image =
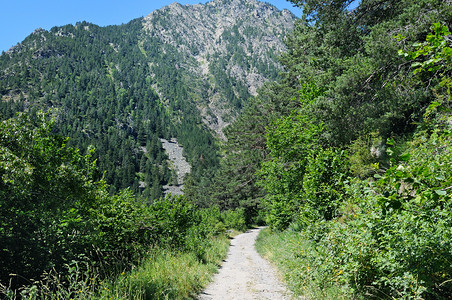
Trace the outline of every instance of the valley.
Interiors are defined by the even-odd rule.
[[[0,299],[232,299],[236,297],[280,299],[449,299],[452,292],[452,6],[450,0],[288,0],[303,12],[301,19],[268,3],[255,0],[213,0],[201,4],[185,5],[174,3],[120,25],[99,26],[85,21],[31,32],[23,41],[0,55]]]

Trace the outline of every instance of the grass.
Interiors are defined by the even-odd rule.
[[[194,299],[211,280],[218,267],[226,256],[229,246],[229,237],[222,235],[204,242],[205,250],[202,262],[195,253],[161,248],[153,249],[141,263],[130,271],[121,273],[117,278],[101,281],[91,272],[83,271],[83,266],[74,265],[70,266],[72,271],[67,282],[63,282],[57,274],[49,273],[44,276],[42,280],[16,293],[10,293],[0,290],[7,299],[129,299]]]
[[[288,231],[282,232],[273,232],[267,228],[260,232],[256,242],[256,248],[260,255],[274,263],[283,275],[286,283],[295,296],[304,296],[308,299],[312,300],[317,299],[350,299],[350,295],[345,292],[339,285],[335,283],[335,278],[331,275],[331,281],[320,283],[316,279],[325,277],[325,274],[315,274],[322,271],[315,267],[312,259],[316,255],[312,255],[314,250],[308,242],[304,240],[299,232]]]
[[[187,299],[194,298],[210,282],[211,278],[226,255],[229,243],[226,237],[210,240],[210,244],[206,252],[206,263],[201,263],[194,253],[181,253],[164,249],[160,249],[151,255],[137,268],[128,274],[123,273],[119,278],[114,281],[105,284],[99,299]]]

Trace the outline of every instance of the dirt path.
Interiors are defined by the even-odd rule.
[[[270,299],[274,300],[287,299],[291,299],[290,294],[279,280],[272,266],[257,253],[254,247],[256,238],[261,228],[246,232],[236,237],[232,240],[229,252],[225,262],[214,278],[214,282],[209,285],[198,298],[198,300],[205,300],[238,299],[242,300],[261,299]]]

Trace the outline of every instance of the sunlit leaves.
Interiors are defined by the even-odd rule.
[[[401,50],[399,50],[398,54],[415,61],[411,64],[414,69],[414,74],[426,71],[433,72],[440,70],[442,70],[443,74],[449,69],[452,62],[452,49],[450,46],[450,42],[445,38],[451,34],[448,28],[440,23],[434,23],[432,26],[432,32],[427,35],[425,42],[413,44],[416,50],[408,52]],[[398,37],[399,41],[404,37]]]

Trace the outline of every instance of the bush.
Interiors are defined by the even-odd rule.
[[[79,260],[84,258],[92,248],[89,247],[95,240],[91,220],[93,210],[106,195],[103,182],[97,182],[93,180],[96,169],[92,157],[93,152],[89,148],[88,155],[82,156],[78,151],[67,146],[68,139],[52,134],[52,123],[45,114],[30,116],[23,114],[0,123],[0,235],[2,239],[0,273],[0,281],[5,283],[9,281],[8,274],[13,273],[20,275],[13,282],[13,286],[19,286],[24,282],[18,278],[37,278],[44,271],[52,268],[63,269],[64,264],[74,259]]]
[[[69,287],[71,275],[67,265],[74,262],[89,269],[94,269],[100,279],[115,276],[139,262],[152,246],[191,252],[201,261],[207,261],[208,239],[216,233],[215,225],[220,221],[220,213],[216,209],[199,211],[183,197],[169,197],[157,200],[148,205],[136,199],[130,190],[125,190],[116,195],[108,195],[109,187],[102,181],[93,180],[97,171],[93,158],[94,149],[90,148],[86,156],[67,146],[68,139],[52,134],[52,122],[44,115],[33,116],[21,115],[16,118],[0,123],[0,234],[2,241],[0,252],[2,259],[0,266],[0,281],[3,286],[13,290],[38,278],[46,272],[55,272]],[[237,212],[236,218],[228,218],[235,227],[242,215]],[[10,273],[18,274],[10,279]]]
[[[235,229],[239,231],[243,231],[243,232],[247,230],[246,218],[245,213],[245,208],[238,208],[234,210],[228,210],[222,213],[221,218],[223,221],[225,227],[231,229]]]
[[[351,180],[347,185],[347,197],[340,207],[340,217],[328,222],[324,221],[313,222],[307,227],[297,227],[303,231],[297,237],[306,245],[292,249],[294,256],[303,251],[303,261],[293,272],[304,275],[299,279],[304,282],[314,282],[319,290],[327,289],[333,281],[345,292],[356,297],[364,296],[374,298],[409,299],[448,299],[452,291],[452,284],[449,279],[452,275],[452,214],[452,197],[449,190],[452,185],[452,156],[451,150],[452,135],[450,129],[428,135],[423,135],[414,140],[409,151],[392,158],[391,167],[382,175],[376,175],[378,180]],[[308,267],[314,271],[307,273],[299,270]]]

